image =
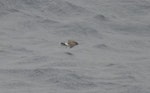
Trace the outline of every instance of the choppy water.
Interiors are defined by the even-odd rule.
[[[150,93],[150,83],[149,85],[150,77],[150,36],[150,1],[146,0],[0,0],[0,92],[3,93]],[[79,45],[71,49],[60,46],[60,42],[68,41],[66,40],[71,39],[78,41]]]

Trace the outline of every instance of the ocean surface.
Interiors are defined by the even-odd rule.
[[[150,93],[150,0],[0,0],[0,93]],[[80,44],[72,48],[67,48],[60,45],[61,42],[64,42],[71,39],[71,40],[75,40]]]

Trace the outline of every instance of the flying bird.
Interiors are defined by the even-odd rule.
[[[79,42],[77,42],[73,40],[68,40],[68,42],[61,42],[61,45],[71,48],[79,44],[77,43]]]

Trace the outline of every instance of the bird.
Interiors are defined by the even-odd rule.
[[[72,48],[77,45],[79,45],[79,43],[77,41],[73,40],[68,40],[68,42],[61,42],[61,45],[64,46],[71,48]]]

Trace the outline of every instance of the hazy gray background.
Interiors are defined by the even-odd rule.
[[[0,93],[150,93],[150,0],[0,0]],[[60,42],[68,41],[66,40],[71,39],[78,41],[79,45],[71,49],[60,46]]]

